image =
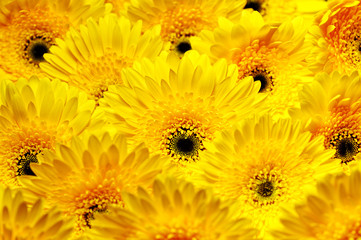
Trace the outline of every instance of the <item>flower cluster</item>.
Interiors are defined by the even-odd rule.
[[[361,2],[353,0],[75,0],[0,0],[0,239],[13,240],[246,240],[332,240],[361,239]]]

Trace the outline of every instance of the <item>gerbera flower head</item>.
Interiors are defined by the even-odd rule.
[[[64,41],[59,40],[58,45],[51,48],[51,54],[45,54],[46,63],[41,64],[41,68],[49,75],[60,79],[83,90],[88,93],[90,98],[97,100],[103,97],[103,93],[107,90],[110,85],[123,83],[121,76],[121,72],[123,68],[132,66],[135,60],[145,58],[154,58],[160,54],[163,44],[160,38],[156,33],[156,29],[151,30],[141,33],[142,23],[139,21],[132,26],[129,20],[123,17],[119,18],[115,15],[108,15],[96,22],[94,19],[89,19],[86,26],[82,26],[79,31],[72,29],[68,34]]]
[[[217,25],[217,21],[218,17],[226,17],[232,20],[238,19],[241,11],[246,2],[245,0],[216,0],[212,1],[200,0],[196,1],[186,0],[164,0],[160,1],[148,0],[140,0],[135,4],[128,7],[128,17],[134,22],[140,19],[143,21],[145,30],[157,24],[161,25],[161,34],[163,41],[171,43],[170,50],[175,50],[180,54],[184,54],[186,50],[188,50],[192,48],[187,39],[191,36],[197,35],[201,30],[206,29],[213,30]],[[180,47],[186,45],[186,48]]]
[[[239,204],[234,213],[245,213],[253,218],[254,223],[260,231],[267,231],[268,225],[279,215],[279,208],[293,202],[302,197],[305,190],[314,183],[316,178],[330,170],[332,164],[328,162],[334,151],[323,149],[321,137],[311,140],[311,133],[302,131],[300,122],[293,123],[291,119],[283,119],[273,122],[267,114],[259,119],[255,118],[244,120],[243,124],[225,131],[212,143],[206,145],[208,151],[201,154],[204,161],[199,163],[200,175],[196,178],[200,185],[212,187],[215,193],[223,198],[234,200]]]
[[[54,150],[56,142],[68,142],[72,136],[80,134],[87,126],[90,121],[91,115],[94,108],[94,101],[88,100],[86,95],[58,80],[40,79],[34,76],[28,80],[24,79],[20,79],[15,83],[8,81],[3,81],[0,85],[0,168],[1,173],[0,181],[2,184],[14,186],[19,185],[18,176],[25,175],[35,175],[30,166],[30,162],[38,162],[38,155],[41,155],[45,149]]]
[[[337,240],[360,239],[361,235],[360,229],[361,225],[361,193],[360,189],[361,179],[361,174],[359,170],[355,170],[349,175],[329,175],[321,182],[317,183],[317,194],[312,194],[308,196],[306,201],[296,205],[295,209],[288,209],[283,211],[283,215],[279,221],[283,224],[278,228],[274,229],[273,234],[276,239],[293,240],[299,239],[320,240],[328,240],[333,239]]]
[[[304,86],[303,90],[300,92],[301,110],[297,115],[296,111],[294,116],[298,115],[308,123],[307,130],[311,131],[314,137],[321,135],[324,136],[324,147],[327,149],[335,149],[334,164],[342,167],[347,172],[350,165],[356,164],[361,156],[359,153],[361,149],[361,114],[360,101],[361,91],[360,93],[361,83],[360,76],[357,71],[350,75],[342,75],[336,71],[331,74],[323,73],[316,75],[314,82]]]
[[[245,218],[237,218],[233,216],[230,207],[230,202],[223,202],[206,190],[197,190],[191,183],[185,182],[178,182],[170,177],[164,180],[155,180],[153,186],[153,194],[149,196],[144,189],[139,188],[137,195],[127,194],[125,200],[129,208],[127,209],[113,208],[110,214],[99,216],[94,223],[94,229],[93,233],[100,239],[111,239],[146,240],[151,240],[155,239],[160,240],[202,240],[215,239],[219,240],[234,239],[253,239],[255,232],[250,226],[250,221]]]
[[[12,239],[25,240],[56,240],[67,239],[71,235],[72,229],[71,221],[61,217],[61,212],[55,208],[44,210],[44,201],[41,199],[37,199],[34,205],[30,207],[24,200],[22,192],[19,190],[12,190],[3,186],[0,186],[0,235],[1,239],[12,240]]]
[[[219,27],[213,31],[203,30],[198,37],[191,38],[191,43],[194,49],[202,53],[207,53],[212,59],[216,60],[222,58],[226,58],[229,63],[237,64],[239,83],[247,76],[252,76],[255,80],[261,83],[260,93],[268,93],[269,96],[266,102],[267,107],[272,110],[274,114],[285,115],[288,108],[299,105],[297,89],[301,86],[303,82],[308,81],[307,72],[304,71],[306,65],[302,62],[307,54],[307,48],[304,42],[305,38],[306,30],[301,17],[290,20],[275,28],[271,28],[271,25],[265,23],[260,13],[256,12],[243,11],[239,22],[234,23],[224,18],[219,18]]]
[[[310,30],[310,35],[309,39],[313,46],[310,56],[306,59],[308,62],[311,70],[315,72],[326,71],[324,72],[330,73],[336,70],[340,72],[349,74],[356,70],[360,69],[361,64],[360,45],[361,34],[360,36],[361,26],[359,23],[361,19],[361,5],[360,1],[350,0],[345,0],[341,1],[331,1],[328,5],[328,9],[319,14],[315,19],[315,24]]]
[[[76,221],[74,226],[76,238],[82,235],[85,231],[91,227],[95,212],[106,212],[109,205],[113,205],[124,206],[122,195],[122,191],[131,192],[135,192],[138,185],[148,189],[156,175],[161,172],[164,160],[156,155],[149,157],[148,149],[141,144],[129,151],[125,137],[121,135],[116,135],[112,138],[109,133],[103,133],[100,137],[92,134],[84,134],[79,137],[74,137],[71,142],[70,146],[62,144],[57,145],[55,153],[50,151],[44,153],[41,164],[31,166],[37,177],[29,176],[25,176],[21,178],[22,183],[34,194],[45,198],[50,206],[57,206],[63,211],[65,216],[75,217]]]
[[[54,1],[32,0],[11,0],[0,2],[0,59],[3,59],[0,63],[0,68],[8,78],[15,80],[19,77],[23,77],[27,78],[35,74],[41,74],[39,67],[39,63],[45,61],[43,54],[48,53],[50,47],[56,44],[55,38],[63,38],[71,26],[76,27],[90,16],[96,18],[108,11],[109,6],[105,5],[103,1],[98,1],[91,4],[85,0],[75,1],[68,1],[58,0]]]
[[[235,66],[229,66],[223,59],[212,66],[207,55],[200,55],[193,51],[185,53],[184,58],[180,60],[175,54],[171,53],[166,60],[159,58],[154,62],[145,59],[138,69],[127,69],[124,73],[125,78],[132,88],[123,86],[112,86],[101,101],[100,106],[106,113],[110,122],[116,125],[119,130],[129,135],[135,144],[144,141],[153,154],[159,152],[171,158],[171,162],[183,167],[198,161],[200,152],[205,150],[204,143],[213,140],[215,133],[230,126],[240,119],[244,118],[260,106],[264,98],[258,95],[259,84],[255,84],[252,79],[248,78],[238,84]]]

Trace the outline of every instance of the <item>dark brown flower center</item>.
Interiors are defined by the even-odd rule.
[[[261,12],[262,8],[262,3],[259,1],[251,0],[247,0],[247,4],[245,5],[244,9],[250,8],[256,11]]]
[[[188,51],[192,49],[191,45],[190,43],[186,41],[181,41],[183,42],[178,43],[176,47],[176,49],[179,53],[183,54]]]
[[[344,163],[351,161],[358,152],[358,145],[353,138],[346,138],[339,140],[336,144],[336,157],[342,159]]]
[[[33,64],[37,66],[40,64],[38,63],[45,61],[44,56],[45,53],[49,53],[49,48],[53,45],[52,40],[47,37],[38,35],[34,35],[27,39],[24,46],[24,57],[28,62]]]
[[[272,182],[268,181],[264,181],[266,182],[263,182],[258,185],[256,190],[259,195],[263,197],[269,197],[273,194],[274,190],[274,186],[273,186]]]
[[[38,163],[37,154],[31,153],[26,153],[25,155],[21,156],[18,162],[18,168],[17,172],[18,176],[27,175],[36,176],[36,175],[32,170],[30,166],[30,163]]]

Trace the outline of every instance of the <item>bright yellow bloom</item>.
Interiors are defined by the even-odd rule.
[[[123,84],[121,73],[123,68],[132,66],[134,61],[141,59],[146,57],[152,59],[160,54],[163,44],[156,32],[150,30],[144,33],[141,32],[142,24],[139,20],[133,27],[128,19],[118,17],[114,15],[107,15],[106,17],[100,18],[98,23],[91,19],[87,20],[87,25],[82,27],[80,31],[71,30],[64,41],[58,40],[58,45],[51,48],[51,54],[46,54],[45,58],[48,62],[40,64],[42,69],[51,76],[58,78],[87,92],[90,98],[97,100],[101,98],[110,85],[119,84]]]
[[[234,23],[224,18],[219,19],[219,27],[212,31],[203,30],[198,37],[191,38],[191,43],[194,49],[207,54],[214,59],[226,58],[229,63],[237,64],[240,83],[246,76],[253,76],[254,80],[261,82],[261,87],[260,92],[267,93],[268,97],[266,105],[274,114],[282,116],[287,115],[287,109],[299,105],[297,89],[301,87],[303,82],[309,81],[303,60],[307,54],[307,47],[304,43],[306,31],[302,18],[296,18],[291,21],[287,21],[277,28],[273,28],[264,22],[261,15],[257,12],[252,12],[244,11],[238,23]]]
[[[68,239],[72,231],[71,221],[61,217],[61,212],[54,208],[44,210],[44,201],[41,199],[37,199],[34,205],[30,207],[27,205],[23,198],[22,192],[18,190],[11,190],[0,185],[0,238],[4,240],[59,240]]]
[[[189,44],[188,37],[197,35],[201,30],[205,29],[212,30],[217,26],[217,21],[218,17],[226,17],[232,20],[238,19],[240,15],[241,9],[245,6],[246,0],[215,0],[211,1],[205,0],[199,0],[195,1],[191,0],[163,0],[159,1],[151,0],[139,0],[128,8],[128,17],[134,22],[142,19],[145,30],[157,24],[161,24],[161,35],[163,40],[171,44],[170,49],[177,52],[182,55],[188,50],[192,48]]]
[[[329,176],[319,183],[317,194],[308,195],[306,202],[298,205],[292,210],[284,211],[284,216],[280,219],[283,226],[272,232],[276,239],[285,240],[297,240],[301,239],[314,240],[355,240],[361,238],[361,193],[360,189],[361,181],[361,172],[359,170],[353,171],[350,176],[345,175]]]
[[[311,131],[314,137],[321,135],[324,136],[324,147],[327,149],[335,149],[336,152],[333,158],[335,166],[341,166],[347,172],[349,169],[349,165],[357,164],[361,156],[359,153],[361,150],[361,108],[360,104],[361,88],[361,81],[360,76],[356,71],[351,75],[340,75],[337,71],[331,74],[323,73],[317,74],[313,83],[305,85],[303,90],[300,94],[300,99],[302,103],[300,112],[295,112],[295,116],[302,118],[306,122],[308,122],[307,130]]]
[[[312,71],[317,72],[323,71],[330,73],[335,70],[344,73],[350,74],[355,70],[359,70],[361,66],[360,44],[361,38],[361,26],[359,23],[361,20],[361,5],[360,1],[350,0],[343,0],[341,1],[331,1],[328,6],[328,8],[316,17],[315,24],[310,30],[310,40],[313,46],[311,53],[307,60]]]
[[[45,149],[53,150],[55,146],[56,142],[68,142],[72,137],[81,133],[88,126],[94,107],[94,101],[88,100],[86,95],[58,80],[40,79],[33,77],[28,80],[24,79],[19,79],[15,84],[9,81],[3,81],[0,86],[0,173],[1,171],[0,181],[2,184],[14,186],[19,185],[18,180],[18,176],[25,175],[35,175],[29,165],[32,162],[38,162],[37,156],[42,153]]]
[[[102,0],[96,2],[91,4],[84,0],[71,1],[57,0],[52,1],[38,0],[7,0],[0,3],[0,71],[10,79],[15,80],[19,77],[23,77],[27,78],[35,74],[41,74],[39,67],[39,63],[44,61],[43,54],[49,52],[50,47],[56,44],[55,38],[63,38],[71,26],[76,27],[90,16],[95,17],[101,16],[108,11]]]
[[[232,239],[243,240],[249,240],[254,239],[255,230],[249,227],[250,223],[249,219],[233,217],[230,202],[222,202],[206,190],[196,190],[193,184],[185,182],[178,182],[170,177],[165,180],[156,180],[153,185],[153,194],[151,197],[142,187],[138,191],[138,195],[134,195],[128,194],[125,200],[129,209],[112,208],[111,214],[98,216],[93,225],[93,233],[97,239],[138,240],[226,240]]]
[[[311,133],[307,132],[303,133],[300,122],[292,123],[291,119],[281,119],[277,122],[273,122],[268,115],[259,119],[253,118],[245,120],[242,125],[225,131],[211,144],[206,145],[208,151],[201,154],[204,160],[198,165],[200,172],[198,179],[200,185],[212,187],[215,193],[225,199],[232,199],[239,203],[233,214],[245,213],[252,218],[256,227],[260,230],[260,234],[267,233],[268,226],[278,217],[280,207],[286,206],[303,196],[305,189],[311,187],[317,177],[329,171],[332,165],[329,160],[335,151],[323,149],[321,136],[310,141]]]
[[[138,69],[128,69],[124,72],[124,76],[133,88],[122,86],[112,86],[100,102],[100,108],[104,110],[111,123],[115,124],[118,129],[130,136],[136,145],[143,141],[150,148],[152,153],[161,153],[171,158],[170,163],[175,163],[181,167],[198,162],[200,152],[205,150],[204,143],[213,140],[215,133],[230,126],[241,119],[247,116],[262,103],[263,98],[258,95],[259,84],[254,84],[252,79],[248,78],[237,84],[237,75],[234,65],[229,67],[223,59],[212,66],[206,54],[201,56],[194,51],[190,51],[180,60],[176,55],[171,53],[166,61],[160,58],[153,62],[146,59]]]
[[[164,160],[157,156],[149,157],[148,149],[142,144],[128,151],[125,136],[118,135],[111,137],[109,133],[104,133],[99,137],[94,135],[86,134],[81,137],[74,137],[70,146],[61,144],[57,146],[55,153],[48,151],[45,152],[41,164],[31,165],[32,168],[37,177],[29,176],[20,177],[20,181],[34,194],[45,198],[50,206],[57,206],[63,211],[65,216],[75,217],[76,221],[74,226],[75,230],[75,236],[81,236],[87,229],[91,227],[95,212],[107,212],[108,206],[113,205],[123,206],[122,191],[135,192],[138,186],[149,187],[157,174],[161,172]]]

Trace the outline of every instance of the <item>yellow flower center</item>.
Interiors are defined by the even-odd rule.
[[[30,162],[38,162],[37,157],[44,149],[48,149],[52,150],[54,148],[56,139],[56,131],[54,130],[43,128],[35,125],[33,126],[27,126],[22,128],[16,127],[12,128],[7,132],[3,132],[0,138],[0,155],[4,158],[0,164],[0,168],[4,174],[1,176],[0,181],[8,185],[18,185],[17,176],[26,175],[35,175],[30,167]]]
[[[161,144],[161,148],[166,154],[170,156],[178,162],[181,161],[197,161],[199,158],[199,151],[205,150],[205,147],[203,145],[203,141],[205,138],[205,134],[200,124],[188,119],[177,119],[170,127],[164,130]]]
[[[60,15],[46,7],[36,7],[32,9],[26,9],[12,13],[11,17],[8,24],[2,33],[2,37],[0,40],[0,58],[5,60],[0,62],[0,67],[15,77],[24,77],[40,73],[40,69],[38,67],[39,62],[43,61],[43,54],[48,52],[50,46],[55,44],[55,38],[62,38],[69,28],[69,20],[67,16]]]
[[[352,223],[352,224],[343,235],[339,240],[357,240],[361,239],[361,221],[359,220],[356,221]]]
[[[128,57],[118,56],[115,52],[108,51],[102,56],[90,56],[89,59],[84,59],[83,61],[79,61],[77,68],[77,74],[71,75],[71,80],[73,84],[87,92],[94,100],[98,101],[108,89],[108,85],[118,84],[122,84],[121,76],[121,72],[123,68],[132,66],[133,62]]]
[[[198,233],[189,229],[179,228],[171,228],[169,232],[165,233],[161,233],[157,234],[154,238],[154,240],[200,240],[201,238]]]
[[[274,204],[280,201],[280,199],[286,194],[287,188],[287,182],[282,176],[281,172],[277,169],[273,169],[269,171],[265,169],[256,174],[250,179],[247,187],[250,198],[247,198],[250,203],[255,207],[261,207]]]
[[[324,38],[328,44],[330,55],[332,55],[334,59],[334,64],[339,67],[346,72],[354,71],[354,69],[358,69],[360,67],[361,59],[360,49],[361,35],[360,36],[361,29],[361,25],[360,21],[361,17],[360,10],[361,12],[361,6],[359,5],[357,6],[345,7],[341,7],[336,14],[332,15],[326,24],[320,26],[322,30]]]
[[[95,213],[102,213],[106,212],[109,205],[114,204],[124,207],[124,204],[121,197],[120,192],[116,191],[113,189],[103,188],[102,186],[98,186],[97,188],[87,191],[75,199],[78,204],[77,204],[75,212],[77,216],[76,229],[76,234],[80,235],[87,229],[91,228],[91,222],[95,217]],[[70,215],[75,214],[72,212],[67,213]]]
[[[327,150],[331,148],[336,150],[334,158],[340,159],[341,164],[346,164],[354,160],[356,155],[358,154],[361,149],[361,133],[358,122],[360,121],[359,118],[361,117],[358,109],[352,111],[349,106],[345,106],[341,107],[336,107],[333,109],[331,109],[331,114],[328,120],[325,122],[323,127],[317,130],[312,134],[317,135],[325,135],[324,145]]]
[[[276,80],[276,76],[277,70],[275,66],[278,64],[277,61],[278,58],[276,56],[278,51],[274,48],[269,49],[268,47],[259,45],[259,40],[254,40],[250,46],[246,47],[245,51],[239,51],[234,53],[233,58],[233,63],[238,64],[239,81],[248,76],[254,77],[254,81],[260,81],[261,85],[260,92],[271,92],[274,88],[277,83]]]
[[[164,40],[173,43],[177,42],[177,40],[183,37],[188,37],[196,35],[203,29],[209,29],[215,27],[216,21],[215,17],[207,16],[200,8],[194,8],[178,7],[166,11],[161,19],[161,35]]]

